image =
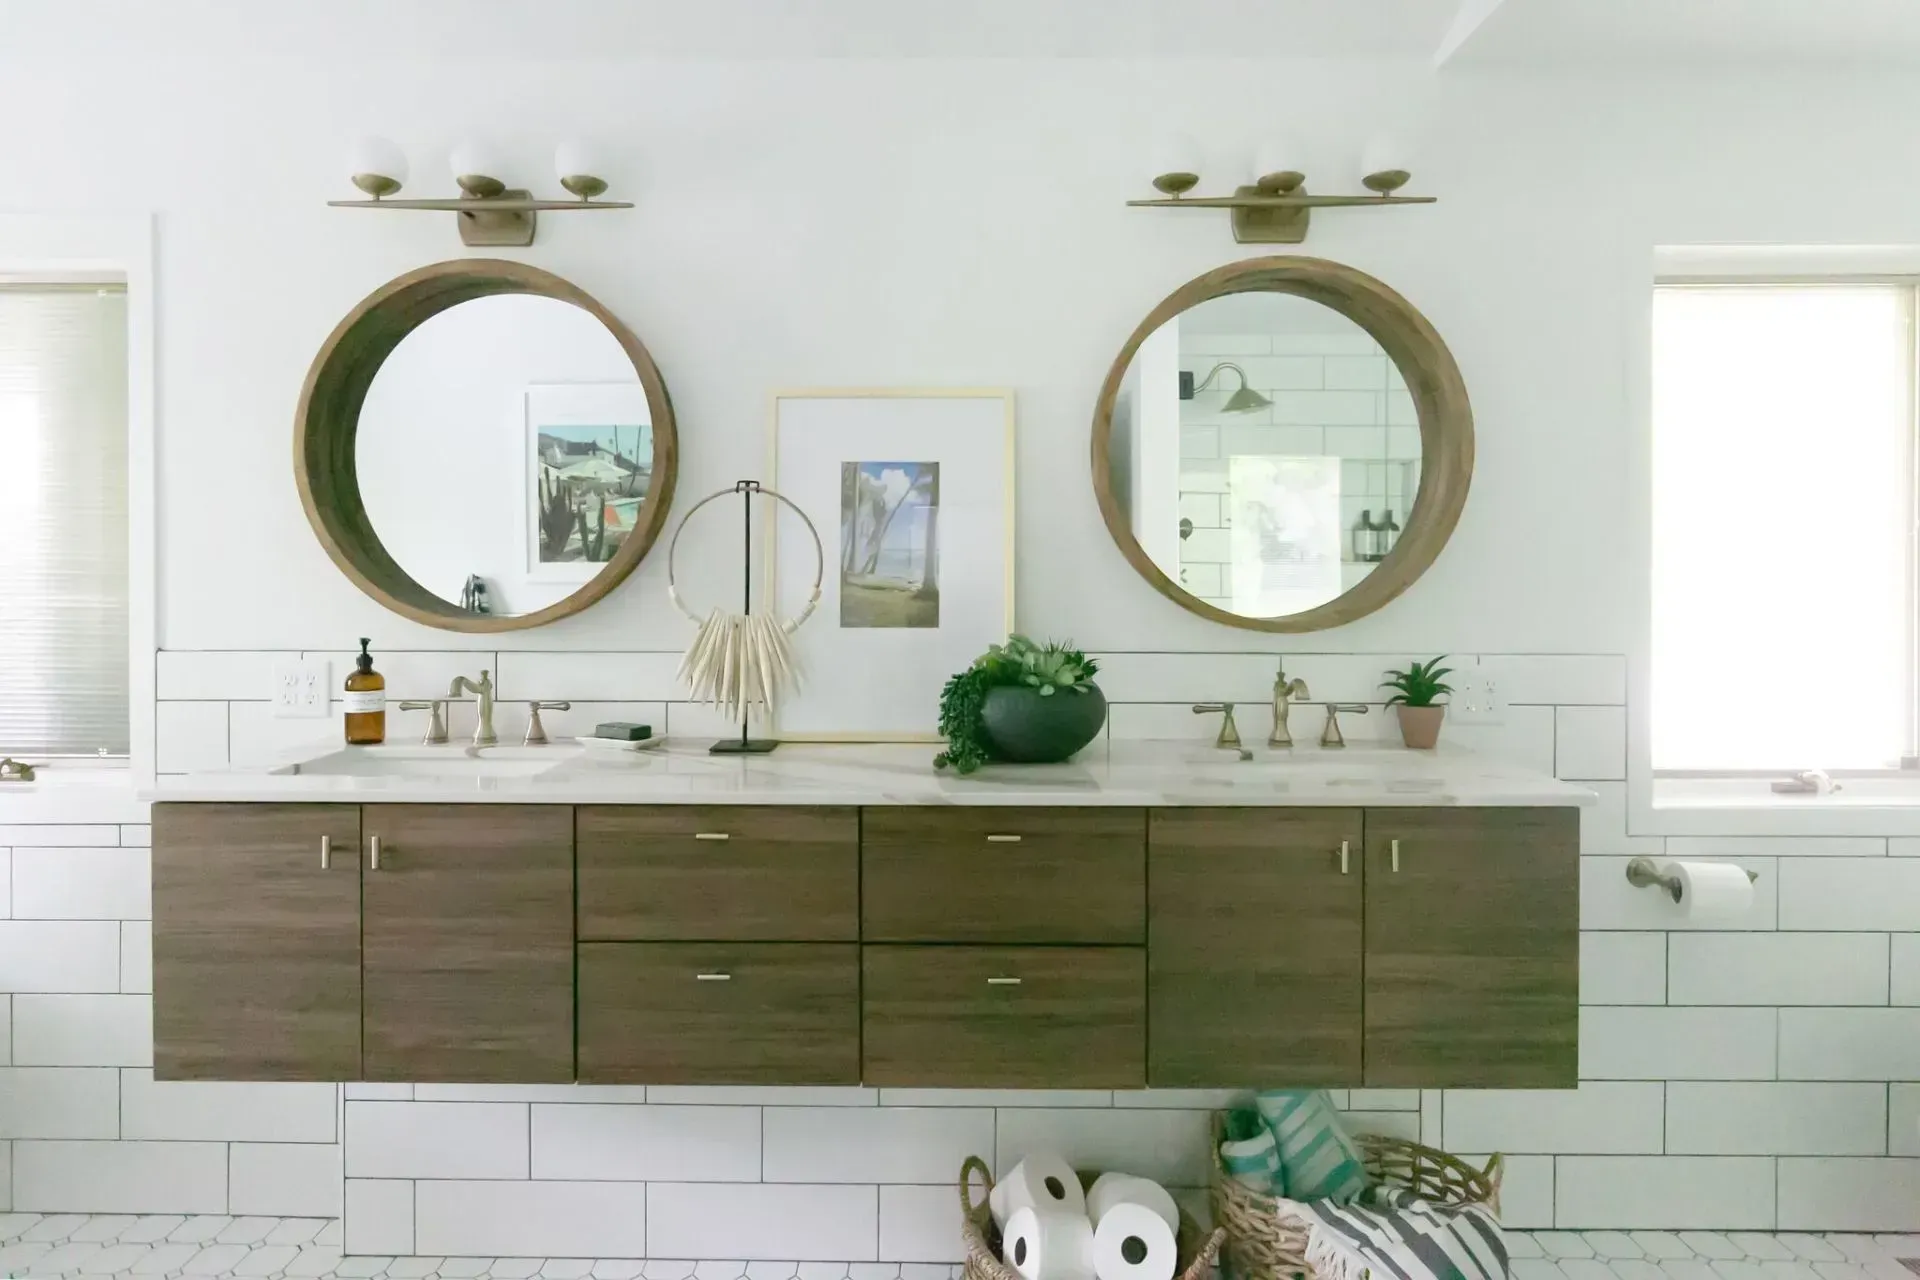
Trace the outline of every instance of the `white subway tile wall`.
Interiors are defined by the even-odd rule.
[[[155,1083],[146,1044],[152,981],[147,825],[76,816],[73,824],[0,825],[0,1209],[55,1213],[278,1215],[315,1219],[345,1212],[348,1251],[394,1257],[459,1250],[529,1260],[632,1256],[942,1265],[957,1259],[955,1176],[969,1152],[1004,1170],[1026,1150],[1052,1146],[1087,1164],[1123,1164],[1190,1192],[1205,1185],[1208,1111],[1233,1099],[1232,1091],[1045,1092],[747,1088]],[[1604,803],[1582,816],[1582,1087],[1576,1091],[1351,1090],[1335,1093],[1366,1128],[1413,1135],[1467,1154],[1507,1153],[1502,1209],[1512,1227],[1634,1231],[1653,1265],[1668,1231],[1920,1231],[1920,979],[1920,921],[1908,907],[1920,889],[1920,841],[1856,836],[1655,838],[1628,833],[1624,804],[1626,665],[1617,655],[1453,655],[1492,679],[1505,707],[1501,724],[1449,727],[1457,742],[1592,785]],[[614,715],[693,735],[719,728],[705,711],[677,701],[674,654],[447,651],[382,657],[395,696],[432,691],[454,672],[495,668],[504,699],[573,698],[568,731]],[[261,696],[274,663],[289,653],[161,654],[161,762],[169,772],[248,761],[337,732],[328,720],[275,720]],[[1224,698],[1246,702],[1251,735],[1270,691],[1275,657],[1250,643],[1237,652],[1101,654],[1116,736],[1197,736],[1191,701]],[[1729,861],[1760,872],[1754,909],[1740,921],[1703,927],[1679,919],[1671,903],[1624,882],[1626,856],[1641,852]],[[1369,702],[1375,713],[1346,722],[1359,741],[1393,733],[1376,688],[1382,671],[1418,655],[1295,652],[1285,662],[1323,698]],[[1812,1265],[1853,1266],[1819,1238],[1786,1236],[1778,1246]],[[285,1272],[312,1275],[344,1246],[308,1238],[274,1246],[306,1251]],[[200,1244],[156,1235],[139,1247],[199,1250]],[[1566,1257],[1545,1280],[1580,1280]],[[1706,1266],[1676,1242],[1675,1265]]]

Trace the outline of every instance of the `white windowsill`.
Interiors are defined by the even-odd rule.
[[[1643,828],[1635,822],[1636,833],[1655,835],[1920,835],[1920,777],[1839,778],[1840,789],[1830,794],[1773,792],[1770,778],[1656,778],[1651,781],[1650,822]]]

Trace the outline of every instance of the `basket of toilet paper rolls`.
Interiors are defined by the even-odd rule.
[[[1217,1263],[1225,1232],[1202,1233],[1162,1186],[1145,1179],[1110,1171],[1088,1182],[1057,1156],[1031,1153],[996,1183],[983,1159],[969,1156],[962,1166],[959,1185],[966,1260],[963,1280],[1176,1280],[1206,1280]]]

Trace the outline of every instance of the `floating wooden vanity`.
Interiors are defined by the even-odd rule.
[[[332,1080],[1112,1088],[1270,1085],[1572,1087],[1577,1072],[1578,790],[1543,779],[1525,804],[1312,804],[1285,788],[1247,804],[1123,804],[1124,789],[1064,786],[1051,804],[1029,790],[1000,806],[993,781],[943,782],[937,798],[862,804],[461,802],[166,798],[153,808],[156,1075],[163,1079]],[[562,793],[607,794],[614,784],[603,772],[549,785]],[[229,791],[277,794],[256,779]]]

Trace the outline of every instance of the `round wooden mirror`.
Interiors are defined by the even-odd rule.
[[[658,370],[638,338],[594,298],[558,276],[518,262],[466,258],[419,269],[393,280],[362,301],[329,335],[308,373],[297,412],[294,447],[295,474],[305,512],[329,556],[365,593],[397,613],[434,627],[471,633],[532,628],[577,613],[611,592],[647,553],[664,525],[676,480],[677,440],[671,402]]]
[[[1433,563],[1454,529],[1466,500],[1474,458],[1472,414],[1460,370],[1435,329],[1404,297],[1359,270],[1317,258],[1283,256],[1237,262],[1188,282],[1155,308],[1128,338],[1102,386],[1093,422],[1092,479],[1106,525],[1128,561],[1162,594],[1196,614],[1234,626],[1273,632],[1306,632],[1345,624],[1379,609],[1406,589]]]

